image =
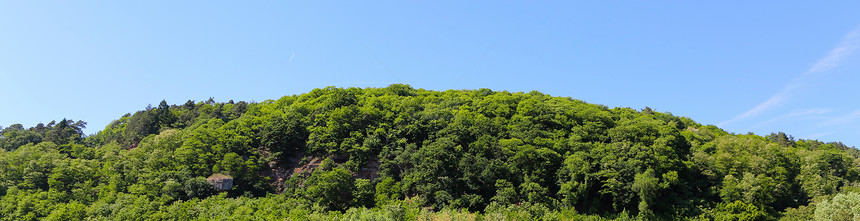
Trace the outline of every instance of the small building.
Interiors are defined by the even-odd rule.
[[[233,185],[233,177],[224,174],[218,173],[212,175],[207,178],[207,181],[212,184],[217,191],[227,191],[232,189]]]

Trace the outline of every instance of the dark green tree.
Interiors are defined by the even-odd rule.
[[[354,181],[351,174],[342,168],[336,168],[329,171],[319,170],[315,171],[308,179],[306,182],[306,191],[309,199],[330,210],[344,210],[350,206],[353,200]]]

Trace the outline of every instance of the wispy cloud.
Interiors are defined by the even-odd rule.
[[[287,64],[285,65],[289,65],[295,56],[297,54],[293,53],[289,59]]]
[[[783,103],[787,100],[791,93],[794,88],[796,87],[797,83],[792,83],[785,87],[781,91],[770,98],[764,102],[759,104],[753,108],[729,120],[716,124],[721,127],[749,117],[755,116],[766,110]]]
[[[801,117],[808,117],[823,118],[820,115],[831,113],[835,111],[835,109],[829,108],[814,108],[812,109],[802,109],[793,111],[760,123],[755,125],[753,128],[757,128],[765,125],[780,121]]]
[[[834,134],[833,130],[840,131],[857,131],[857,125],[860,120],[860,109],[856,109],[850,112],[838,115],[825,117],[821,119],[819,119],[819,123],[813,125],[809,125],[810,127],[821,128],[816,130],[818,133],[803,136],[804,139],[820,139],[827,136]],[[826,130],[821,132],[821,129]],[[825,131],[830,130],[832,131]]]
[[[818,124],[818,126],[823,127],[827,127],[837,125],[851,124],[860,119],[860,109],[859,109],[845,115],[834,117],[822,122]]]
[[[860,46],[860,26],[843,37],[842,41],[825,56],[819,60],[808,70],[801,75],[797,77],[790,83],[777,93],[768,99],[749,110],[726,121],[716,124],[721,127],[750,117],[756,116],[765,111],[781,104],[787,101],[792,93],[804,83],[803,78],[811,74],[823,72],[827,71],[839,65],[842,60],[856,51]]]
[[[814,109],[799,110],[789,113],[788,115],[792,117],[796,116],[815,115],[825,114],[830,113],[835,111],[835,109],[831,108],[812,108]]]
[[[803,75],[807,75],[813,73],[825,72],[835,67],[846,57],[850,55],[860,47],[860,27],[858,27],[844,37],[842,41],[824,57],[817,62]]]
[[[825,132],[821,133],[818,133],[804,136],[803,135],[804,139],[808,139],[812,140],[815,139],[819,139],[826,136],[833,134],[832,132]]]

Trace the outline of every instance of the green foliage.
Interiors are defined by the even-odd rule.
[[[780,218],[781,221],[805,221],[814,219],[814,214],[815,208],[810,206],[800,206],[796,208],[789,208],[784,212]]]
[[[401,186],[400,182],[395,182],[394,178],[388,177],[378,182],[375,187],[375,198],[376,206],[379,207],[386,205],[398,199],[402,199],[401,192]]]
[[[71,144],[83,141],[83,129],[85,129],[87,123],[82,121],[75,121],[68,119],[64,119],[58,122],[52,121],[47,125],[40,123],[37,126],[26,129],[20,124],[14,124],[6,128],[0,127],[0,149],[10,150],[14,150],[26,144],[37,144],[44,141],[54,143],[60,145],[64,145]]]
[[[375,196],[374,187],[370,180],[361,178],[355,180],[354,186],[355,184],[354,192],[352,193],[353,199],[352,205],[358,207],[363,207],[372,208],[375,204]]]
[[[519,201],[518,193],[511,183],[506,180],[497,180],[495,186],[497,190],[496,195],[492,199],[492,201],[501,205],[508,205],[520,202]]]
[[[349,220],[674,220],[775,220],[841,219],[851,216],[860,180],[860,151],[842,144],[798,139],[780,132],[764,136],[731,134],[716,127],[651,109],[611,108],[568,98],[554,97],[537,92],[515,93],[485,89],[432,91],[397,84],[384,88],[319,88],[304,94],[259,102],[188,101],[181,105],[170,105],[166,102],[118,118],[96,135],[84,136],[85,122],[65,119],[28,128],[18,124],[0,129],[0,220]],[[232,176],[232,188],[219,193],[207,178],[214,173]]]
[[[643,173],[637,174],[634,179],[632,186],[634,190],[638,193],[640,200],[638,207],[639,211],[644,214],[651,215],[651,207],[656,204],[658,193],[660,190],[659,178],[655,177],[655,173],[653,169],[648,169]]]
[[[714,212],[714,220],[721,221],[747,221],[766,220],[767,214],[758,207],[754,205],[744,203],[740,201],[734,201],[736,202],[718,204]]]
[[[195,178],[186,180],[183,186],[183,191],[184,189],[186,195],[190,198],[204,198],[214,194],[214,189],[210,183],[206,179],[202,177],[197,177]]]
[[[352,194],[355,187],[351,174],[347,171],[341,168],[336,168],[330,171],[320,170],[315,171],[308,179],[306,183],[306,187],[307,197],[321,206],[326,209],[335,210],[345,210],[351,205],[353,196]]]
[[[817,204],[814,214],[815,220],[855,220],[860,219],[860,194],[853,192],[848,193],[842,193],[838,194],[830,200],[825,200]]]
[[[57,221],[71,221],[86,220],[86,212],[87,206],[76,202],[72,202],[70,203],[60,205],[52,212],[44,220]]]
[[[21,146],[32,143],[38,143],[42,141],[43,137],[39,132],[32,130],[25,130],[21,124],[15,124],[11,126],[0,130],[0,148],[7,150],[12,150],[16,149]]]
[[[286,115],[276,114],[266,121],[260,132],[261,136],[261,144],[267,147],[282,160],[286,160],[290,156],[294,155],[305,147],[308,133],[300,115],[294,111],[289,111]]]

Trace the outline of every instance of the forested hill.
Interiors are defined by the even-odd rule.
[[[0,129],[0,220],[190,220],[399,220],[463,218],[467,220],[687,219],[706,220],[823,220],[860,218],[860,151],[842,144],[792,138],[781,132],[768,135],[732,134],[714,126],[700,124],[690,119],[648,109],[613,108],[535,92],[515,93],[485,89],[430,91],[397,84],[384,88],[325,88],[257,103],[203,101],[172,105],[166,103],[120,117],[95,135],[83,136],[84,122],[65,119],[28,128],[18,124]]]

